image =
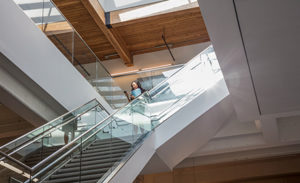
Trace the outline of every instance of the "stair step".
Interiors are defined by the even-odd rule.
[[[43,150],[40,149],[32,153],[27,157],[25,161],[24,161],[26,165],[31,166],[33,166],[40,162],[42,160],[46,158],[55,152],[63,146],[54,146],[52,147],[44,147]]]
[[[77,170],[79,171],[65,173],[61,173],[55,174],[50,177],[50,180],[61,178],[63,178],[75,176],[79,176],[80,174],[80,170]],[[101,169],[85,170],[81,171],[81,175],[87,175],[96,174],[105,173],[110,169],[108,168],[103,168]]]
[[[77,182],[71,182],[74,183],[97,183],[99,179],[92,179],[94,180],[89,180]],[[45,183],[52,183],[52,182],[48,180],[49,181],[45,181]]]
[[[84,153],[83,152],[82,157],[89,157],[98,156],[112,154],[120,153],[124,153],[129,150],[127,149],[129,148],[124,148],[122,149],[118,149],[110,151],[101,152],[100,150],[100,152]],[[76,158],[80,155],[78,155],[74,157],[76,157]]]
[[[127,148],[131,146],[130,144],[124,144],[120,145],[110,146],[104,147],[98,146],[88,147],[84,150],[82,151],[84,152],[99,151],[104,152],[113,150],[118,149],[122,149]]]
[[[93,144],[88,147],[88,149],[96,147],[102,148],[114,146],[125,145],[129,144],[126,142],[115,142],[117,143],[113,143],[101,144],[97,144],[93,145]]]
[[[68,177],[66,178],[53,179],[53,180],[51,179],[46,182],[48,183],[72,183],[76,181],[76,182],[78,181],[79,183],[79,180],[84,181],[91,180],[100,179],[104,174],[103,172],[102,174],[86,175],[81,176],[81,180],[79,176]]]
[[[77,182],[71,182],[74,183],[97,183],[99,179],[92,179],[94,180],[89,180]],[[44,181],[44,183],[54,183],[54,181],[52,181],[46,180],[48,181]]]
[[[81,161],[88,161],[99,160],[109,158],[120,157],[125,154],[124,153],[123,151],[123,153],[111,154],[104,155],[100,156],[99,155],[97,156],[87,157],[83,157],[82,156]],[[80,162],[80,160],[79,156],[71,160],[71,162]]]
[[[120,139],[115,139],[117,138],[113,139],[109,139],[97,140],[91,144],[93,145],[108,144],[118,143],[121,142],[126,142]]]
[[[81,167],[81,171],[85,170],[98,169],[104,169],[109,168],[114,164],[110,162],[109,163],[105,163],[93,165],[86,165]],[[60,169],[59,169],[57,173],[65,173],[77,171],[80,171],[80,167],[79,166],[77,167],[64,167]]]
[[[102,148],[98,149],[99,148],[92,149],[88,149],[83,151],[83,154],[86,154],[96,152],[108,152],[108,154],[111,150],[122,149],[129,148],[132,146],[128,144],[129,145],[118,146],[114,147],[114,146],[106,148]]]
[[[116,161],[120,160],[120,157],[115,157],[117,158],[113,158],[98,160],[87,161],[81,162],[81,166],[87,166],[96,164],[100,164],[112,162],[116,162]],[[70,162],[64,166],[67,168],[70,167],[77,167],[77,166],[79,167],[80,166],[80,162]]]

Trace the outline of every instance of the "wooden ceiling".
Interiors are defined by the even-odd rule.
[[[101,8],[97,0],[52,0],[80,35],[101,61],[108,60],[121,57],[124,62],[127,66],[133,65],[133,55],[157,51],[167,49],[162,38],[162,34],[164,34],[167,42],[171,48],[205,42],[209,41],[209,37],[200,11],[199,7],[192,7],[178,11],[170,12],[152,16],[123,22],[113,21],[110,27],[106,26],[105,21],[104,12]],[[44,31],[49,37],[67,57],[71,60],[70,53],[72,49],[72,29],[68,26],[66,21],[61,23],[53,23],[54,25],[48,24]],[[84,44],[80,43],[79,38],[74,43],[75,65],[77,61],[82,64],[94,62],[95,59]]]
[[[124,39],[127,44],[130,51],[134,54],[156,51],[162,49],[166,49],[164,42],[162,38],[162,34],[164,33],[167,43],[173,45],[173,47],[186,45],[209,41],[209,39],[204,22],[201,15],[199,7],[155,16],[147,18],[143,18],[143,21],[139,20],[135,20],[123,23],[112,25],[121,35]]]

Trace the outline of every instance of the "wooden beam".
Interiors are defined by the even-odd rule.
[[[105,21],[105,13],[101,6],[97,0],[81,0],[81,1],[90,14],[91,15],[98,26],[103,32],[109,41],[113,46],[121,58],[127,66],[132,66],[133,64],[133,59],[132,55],[128,49],[126,44],[125,42],[116,29],[112,28],[108,29],[106,26]]]

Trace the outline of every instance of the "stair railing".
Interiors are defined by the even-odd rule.
[[[75,139],[69,144],[65,146],[48,157],[38,164],[33,167],[36,170],[40,168],[43,169],[33,176],[33,178],[37,178],[44,172],[53,165],[61,160],[66,156],[72,153],[78,148],[80,149],[78,153],[81,154],[83,149],[82,145],[91,138],[100,132],[105,128],[112,124],[115,120],[114,116],[122,111],[129,109],[129,111],[134,110],[135,106],[141,103],[147,105],[149,100],[156,97],[161,92],[155,92],[155,90],[167,87],[169,87],[165,85],[166,81],[169,85],[172,85],[172,82],[178,82],[174,76],[181,72],[185,73],[199,66],[199,62],[202,62],[200,58],[200,61],[196,60],[196,62],[192,63],[188,63],[183,67],[174,73],[167,79],[149,91],[143,94],[132,101],[127,105],[123,107],[106,118]],[[183,106],[194,97],[202,93],[204,90],[200,90],[196,87],[187,92],[186,96],[182,96],[177,99],[173,104],[172,102],[172,107],[179,105]],[[133,147],[129,153],[125,156],[120,164],[111,172],[106,174],[101,180],[106,180],[113,175],[109,173],[116,173],[122,166],[133,154],[139,147],[144,139],[140,139],[140,141],[134,141]],[[43,168],[42,166],[58,155],[64,151],[64,149],[71,149],[66,153],[65,153],[46,167]],[[167,108],[161,112],[160,110],[160,114],[165,114],[171,108]],[[152,127],[150,131],[148,131],[143,135],[148,135],[152,130],[160,124],[156,124],[158,125]],[[169,83],[169,80],[175,79],[174,80]],[[151,119],[151,114],[148,118]],[[46,177],[49,178],[50,174]],[[76,145],[73,148],[72,145]],[[203,51],[204,53],[207,49]],[[111,119],[111,121],[108,120]]]
[[[42,130],[43,131],[42,132],[36,135],[27,141],[24,142],[18,145],[18,146],[22,146],[23,145],[29,141],[31,141],[36,138],[37,138],[41,135],[42,135],[47,132],[56,127],[50,124],[52,124],[53,123],[64,117],[73,113],[79,109],[83,106],[88,105],[88,104],[93,102],[97,102],[98,103],[90,108],[92,108],[98,106],[99,106],[108,113],[104,107],[95,99],[94,99],[90,101],[60,116],[54,119],[39,127],[34,130],[35,131],[36,131]],[[11,145],[15,144],[22,139],[27,138],[25,137],[31,136],[32,131],[29,132],[19,137],[0,147],[0,150],[4,150],[3,149],[8,147]],[[80,114],[78,114],[74,116],[74,117],[64,123],[66,124],[71,121],[79,117]],[[42,129],[46,128],[47,126],[51,126],[50,127],[49,129],[48,127],[45,131],[43,130]],[[84,113],[88,111],[86,111],[81,112]]]
[[[35,179],[31,179],[32,174],[35,170],[34,168],[30,167],[19,160],[11,156],[15,153],[19,151],[40,140],[42,141],[42,143],[40,155],[40,160],[44,159],[43,158],[44,140],[45,137],[53,132],[59,128],[70,123],[76,119],[87,113],[95,108],[99,107],[103,110],[105,110],[99,102],[95,99],[94,99],[79,107],[57,118],[38,128],[33,131],[42,132],[37,134],[31,138],[27,139],[33,133],[32,131],[4,145],[0,148],[0,156],[2,156],[0,159],[0,165],[1,165],[21,175],[30,179],[30,181],[33,180],[37,180]],[[71,115],[75,117],[73,117],[68,120],[65,121],[54,125],[53,123],[58,120],[63,118],[66,116],[77,112],[77,110],[81,109],[84,105],[84,107],[88,106],[88,108],[85,108],[79,113],[75,115]],[[7,155],[7,153],[1,150],[7,148],[11,151]],[[12,149],[9,149],[11,145],[16,145],[14,144],[19,144]],[[19,170],[21,169],[16,166],[19,166],[26,170],[26,171]],[[8,163],[4,161],[7,160],[13,163]],[[21,141],[20,145],[17,141]],[[25,142],[23,142],[23,139],[25,139]]]
[[[128,109],[129,112],[133,110],[135,106],[142,102],[146,107],[149,101],[161,92],[155,92],[155,90],[164,88],[169,86],[164,84],[167,83],[170,85],[174,82],[176,83],[178,78],[174,77],[180,72],[185,73],[190,70],[192,70],[199,65],[198,60],[195,64],[194,62],[188,63],[183,67],[174,73],[168,78],[148,92],[145,93],[135,99],[128,104],[104,119],[82,134],[74,139],[69,143],[58,150],[31,168],[26,167],[30,172],[30,178],[26,182],[34,181],[39,179],[39,176],[45,180],[51,175],[46,175],[46,177],[42,177],[43,173],[44,173],[50,168],[54,166],[58,163],[62,161],[65,163],[73,157],[65,160],[63,159],[68,156],[72,153],[79,149],[79,154],[83,155],[82,154],[82,150],[84,149],[83,144],[93,138],[105,128],[112,124],[115,120],[115,116],[117,113],[120,114]],[[133,142],[131,150],[125,156],[122,160],[111,172],[106,174],[101,180],[105,181],[113,177],[119,170],[122,166],[133,154],[141,144],[144,138]],[[194,89],[198,89],[197,87],[195,88],[192,87],[191,90],[187,91],[187,96],[182,96],[176,99],[176,100],[173,104],[177,105],[177,102],[182,100],[185,102],[186,97],[191,97],[188,95],[194,95],[195,91],[197,96],[200,93]],[[142,135],[148,135],[156,126],[151,127],[151,129]],[[11,158],[8,160],[15,161],[19,161]],[[19,162],[18,164],[23,166],[23,163]],[[171,107],[169,107],[164,110],[160,112],[163,112]],[[11,157],[5,154],[4,157]],[[31,176],[32,172],[35,174]],[[149,119],[152,120],[150,115]],[[60,167],[63,165],[59,165]],[[169,79],[171,82],[170,84]]]

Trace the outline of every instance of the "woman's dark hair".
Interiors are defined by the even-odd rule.
[[[142,93],[145,92],[145,89],[143,89],[139,81],[133,81],[131,84],[131,91],[135,90],[134,89],[132,86],[133,83],[136,83],[138,87],[139,88],[140,88]]]

